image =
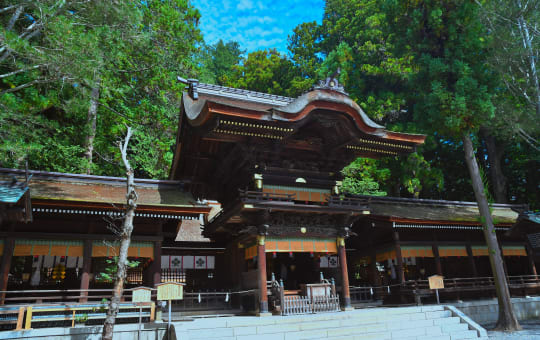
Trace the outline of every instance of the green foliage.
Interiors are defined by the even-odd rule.
[[[385,168],[381,169],[378,169],[376,160],[364,158],[358,158],[353,162],[342,170],[344,178],[341,189],[344,193],[360,195],[386,196],[387,192],[379,190],[379,183],[383,183],[390,177],[390,170]]]
[[[132,150],[138,177],[166,178],[168,174],[177,125],[179,103],[182,86],[176,82],[176,75],[191,75],[197,66],[191,58],[201,37],[196,25],[201,14],[185,0],[147,1],[135,4],[126,0],[111,3],[43,0],[32,2],[11,0],[5,5],[24,4],[23,13],[10,30],[5,23],[12,19],[14,11],[0,13],[1,22],[0,39],[8,52],[0,53],[0,74],[15,74],[0,78],[0,113],[1,133],[0,150],[9,156],[0,160],[0,167],[19,167],[27,156],[32,169],[83,172],[89,165],[83,155],[85,140],[91,130],[86,121],[92,89],[97,87],[99,91],[94,161],[90,168],[94,174],[121,175],[123,171],[116,164],[120,157],[115,143],[126,123],[136,128]],[[24,34],[33,29],[39,34],[31,36]]]
[[[96,282],[107,283],[114,282],[118,269],[118,257],[116,256],[114,257],[108,258],[105,260],[107,264],[105,268],[104,272],[98,273],[95,278]],[[126,263],[126,268],[135,268],[139,266],[140,262],[136,261],[128,260],[127,258]]]
[[[464,131],[476,132],[483,123],[493,118],[494,114],[493,97],[494,79],[486,65],[486,56],[489,52],[487,42],[489,38],[487,31],[478,18],[478,8],[476,4],[467,0],[459,1],[432,1],[426,0],[414,4],[389,1],[389,9],[395,19],[393,24],[394,30],[405,38],[398,45],[399,51],[411,55],[417,66],[417,71],[409,76],[413,95],[415,119],[418,123],[425,124],[427,131],[435,128],[440,133],[459,138]]]
[[[88,319],[88,314],[84,313],[86,314],[83,314],[75,315],[74,321],[77,323],[85,323],[89,318]]]
[[[302,78],[297,69],[289,59],[274,49],[258,51],[250,53],[242,65],[234,65],[233,72],[230,77],[225,80],[227,86],[280,95],[297,96],[311,86],[312,80]]]
[[[243,60],[242,55],[246,52],[240,49],[240,46],[238,42],[232,41],[225,43],[221,39],[216,43],[209,46],[204,46],[199,57],[202,64],[201,71],[199,78],[202,82],[214,83],[223,86],[232,75],[234,66],[239,64]]]

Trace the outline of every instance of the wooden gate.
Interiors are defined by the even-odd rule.
[[[339,298],[337,295],[333,296],[316,296],[312,297],[294,295],[290,296],[283,296],[282,310],[281,315],[294,315],[327,312],[340,311]]]

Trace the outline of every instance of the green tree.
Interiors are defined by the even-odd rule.
[[[342,173],[344,177],[341,189],[344,193],[359,195],[385,196],[388,194],[380,189],[379,183],[384,183],[390,176],[390,171],[386,168],[378,169],[376,160],[367,158],[358,158],[343,169]]]
[[[119,158],[113,138],[118,135],[126,122],[137,127],[132,143],[137,164],[136,176],[163,178],[167,176],[172,156],[171,147],[175,140],[177,111],[183,86],[175,81],[178,74],[192,74],[196,67],[192,57],[201,36],[196,26],[200,15],[186,0],[132,2],[128,1],[102,2],[58,1],[48,0],[34,1],[12,0],[0,15],[2,23],[0,55],[0,124],[18,122],[21,127],[2,127],[0,149],[9,156],[2,161],[2,166],[18,167],[25,156],[29,158],[30,166],[37,169],[115,175],[121,174],[113,161]]]
[[[311,80],[302,78],[294,64],[286,56],[281,54],[275,49],[257,51],[250,53],[242,65],[238,65],[233,68],[233,72],[226,82],[227,86],[280,95],[293,96],[297,96],[311,86]]]
[[[245,52],[245,50],[241,50],[239,42],[231,41],[224,43],[221,39],[216,43],[209,46],[204,46],[201,52],[201,57],[202,65],[201,69],[203,76],[199,78],[205,82],[214,83],[220,85],[224,85],[230,77],[233,71],[233,67],[239,64],[243,60],[242,56]]]
[[[388,2],[389,16],[395,17],[394,30],[405,38],[399,49],[411,54],[417,65],[417,72],[410,77],[410,83],[414,97],[414,112],[417,120],[427,123],[426,128],[435,128],[439,131],[452,137],[456,143],[461,140],[465,154],[465,158],[482,221],[486,241],[489,251],[499,304],[499,317],[496,328],[507,330],[513,330],[521,328],[513,312],[500,249],[498,244],[485,190],[476,158],[473,141],[483,123],[494,116],[493,94],[494,80],[486,63],[486,57],[489,53],[487,42],[488,35],[478,16],[479,7],[473,2],[465,0],[459,1],[446,1],[426,0],[413,3],[390,0]]]

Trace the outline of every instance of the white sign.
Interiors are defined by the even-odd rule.
[[[432,289],[444,289],[444,285],[443,276],[438,275],[434,275],[429,277],[428,276],[429,284],[429,288]]]
[[[183,300],[183,285],[179,283],[173,282],[166,283],[156,284],[157,292],[157,300],[163,301],[166,300]]]
[[[138,287],[133,289],[132,296],[132,302],[135,303],[140,303],[151,302],[151,288],[143,287]]]

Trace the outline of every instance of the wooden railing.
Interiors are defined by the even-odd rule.
[[[486,294],[495,294],[495,282],[493,277],[473,277],[471,278],[452,278],[444,279],[444,288],[439,290],[440,294],[446,295],[447,294],[458,298],[462,295],[468,292]],[[522,276],[508,276],[507,280],[510,291],[512,295],[535,295],[540,293],[540,276],[536,275],[524,275]],[[429,289],[429,284],[428,280],[417,280],[413,281],[408,281],[403,283],[400,290],[402,294],[414,296],[417,303],[421,303],[421,298],[433,295],[433,291]]]
[[[272,193],[257,191],[251,191],[239,190],[239,194],[242,201],[248,203],[253,203],[270,201],[279,202],[292,202],[296,199],[296,194],[280,194]]]
[[[112,289],[89,289],[85,290],[75,289],[70,289],[66,290],[30,290],[10,291],[6,291],[5,304],[22,304],[64,302],[77,302],[81,301],[88,302],[100,302],[104,299],[110,298],[112,293]],[[124,295],[130,297],[131,294],[129,292],[133,289],[124,289]]]
[[[174,311],[190,311],[209,310],[216,311],[233,309],[232,299],[233,300],[232,292],[219,291],[210,292],[206,292],[184,292],[183,300],[179,300],[173,301],[172,306]]]
[[[333,195],[328,198],[327,203],[329,207],[344,208],[356,210],[369,210],[369,199],[358,198],[350,197],[342,197],[335,195]]]
[[[76,323],[85,323],[91,320],[105,320],[108,305],[102,303],[76,304],[61,304],[18,306],[8,306],[0,307],[0,325],[6,325],[13,324],[12,329],[19,330],[23,330],[23,321],[25,330],[33,328],[47,327],[61,325],[66,321],[70,321],[73,328]],[[120,320],[123,319],[140,319],[147,322],[154,321],[156,313],[155,302],[137,304],[131,303],[121,303],[119,306],[119,312],[116,317]]]
[[[282,315],[294,315],[336,311],[340,310],[339,297],[336,293],[335,286],[333,279],[331,282],[323,278],[321,273],[321,280],[319,284],[315,284],[318,288],[318,290],[306,286],[304,295],[300,295],[302,291],[288,291],[284,289],[283,280],[277,281],[272,272],[272,280],[267,282],[270,306],[277,312]],[[321,288],[325,295],[316,295],[315,293],[320,294]]]
[[[377,289],[369,287],[350,286],[349,288],[351,300],[353,302],[365,302],[373,300],[375,298],[375,294],[377,290]]]

